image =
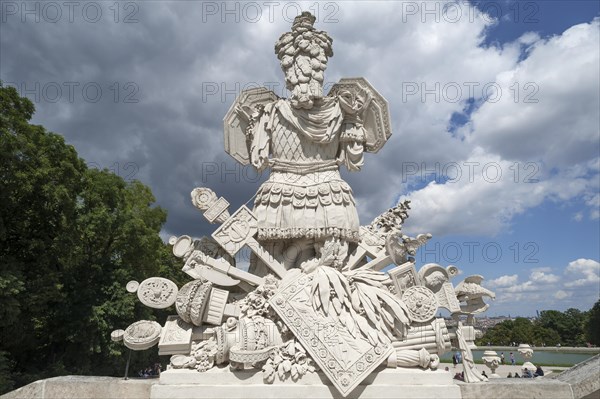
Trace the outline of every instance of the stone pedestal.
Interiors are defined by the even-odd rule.
[[[290,380],[282,381],[277,380],[272,384],[263,384],[262,371],[248,370],[230,372],[228,368],[214,368],[204,373],[188,370],[171,370],[161,373],[160,382],[152,386],[151,399],[207,398],[214,397],[223,399],[234,398],[342,398],[335,388],[322,373],[310,373],[295,382]],[[416,369],[378,369],[368,377],[355,389],[349,394],[347,398],[460,398],[461,394],[459,386],[454,384],[451,373],[441,370],[436,371]]]

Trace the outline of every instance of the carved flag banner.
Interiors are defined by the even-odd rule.
[[[290,279],[285,279],[283,284],[270,300],[270,304],[328,378],[342,395],[346,396],[378,366],[392,354],[394,348],[389,344],[385,345],[379,342],[375,347],[366,339],[359,334],[353,337],[345,326],[330,316],[326,316],[314,310],[311,299],[311,287],[315,273],[309,275],[300,274]]]

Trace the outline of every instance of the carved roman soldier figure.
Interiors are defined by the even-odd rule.
[[[245,129],[248,161],[259,171],[270,167],[270,177],[257,191],[254,204],[254,213],[258,220],[258,241],[287,268],[301,267],[307,272],[319,265],[340,267],[347,256],[350,245],[359,241],[359,220],[351,188],[341,177],[339,169],[342,164],[350,171],[360,171],[368,135],[378,135],[365,129],[364,120],[375,93],[379,108],[386,103],[363,79],[337,84],[327,96],[323,96],[323,74],[332,55],[332,40],[327,34],[314,28],[315,17],[307,12],[295,18],[291,31],[283,34],[274,47],[285,75],[286,86],[292,94],[288,100],[266,95],[265,89],[256,91],[246,102],[237,102],[235,111]],[[382,120],[377,120],[383,136],[382,145],[389,135],[389,129],[382,129]],[[257,267],[253,261],[252,270],[256,273]],[[262,95],[265,101],[257,100]]]

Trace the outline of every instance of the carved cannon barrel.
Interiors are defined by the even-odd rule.
[[[435,343],[418,344],[406,345],[398,345],[397,346],[395,342],[391,344],[393,347],[397,352],[400,351],[415,350],[426,349],[428,352],[433,353],[437,351],[437,344]]]
[[[392,346],[398,350],[418,350],[422,348],[426,349],[431,353],[441,355],[451,350],[451,346],[450,335],[443,319],[435,319],[430,323],[417,325],[410,328],[405,339],[398,341],[393,341]]]
[[[422,348],[418,350],[396,350],[396,362],[398,366],[403,367],[414,367],[429,368],[436,369],[439,364],[439,358],[436,354],[432,355],[428,350]]]

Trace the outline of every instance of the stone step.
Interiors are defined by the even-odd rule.
[[[204,373],[200,373],[193,370],[169,370],[161,373],[160,382],[152,387],[151,399],[206,398],[218,397],[224,399],[233,398],[342,398],[340,394],[323,373],[308,373],[295,382],[288,378],[281,382],[277,377],[273,384],[264,384],[261,370],[252,370],[230,371],[228,367],[214,368]],[[460,398],[460,388],[453,383],[451,373],[442,370],[400,369],[380,369],[364,380],[348,397],[373,398]]]

